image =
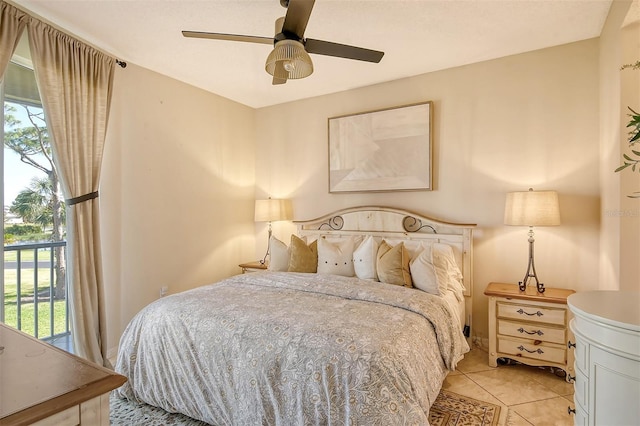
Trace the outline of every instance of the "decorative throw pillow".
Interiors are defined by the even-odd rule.
[[[269,241],[270,259],[268,267],[270,271],[284,272],[288,271],[289,261],[289,249],[286,244],[273,236],[271,236]]]
[[[414,287],[431,294],[437,295],[441,295],[439,281],[435,266],[432,262],[432,253],[431,246],[425,246],[419,254],[410,261],[410,268],[411,276]]]
[[[290,255],[288,267],[288,272],[299,272],[316,273],[318,261],[317,241],[315,241],[308,246],[305,241],[295,235],[291,235],[290,251]]]
[[[355,275],[353,260],[354,244],[353,238],[349,238],[335,242],[330,242],[325,238],[319,238],[317,245],[318,253],[318,263],[317,272],[321,273],[348,276],[350,277]]]
[[[386,241],[382,241],[379,246],[377,256],[377,271],[378,277],[381,282],[408,287],[412,287],[412,283],[409,264],[410,260],[408,252],[402,242],[393,247],[389,246]]]
[[[425,242],[418,240],[411,240],[396,238],[385,238],[384,241],[386,241],[389,246],[393,247],[401,243],[404,245],[409,255],[410,259],[414,258],[423,250]]]
[[[361,279],[378,280],[378,276],[376,270],[376,264],[378,249],[378,243],[372,236],[368,236],[353,252],[353,261],[354,271],[357,277]]]

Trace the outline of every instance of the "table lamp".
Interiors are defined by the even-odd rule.
[[[291,220],[292,218],[292,210],[291,201],[286,199],[270,199],[256,200],[255,203],[255,222],[268,222],[268,239],[267,250],[264,257],[260,262],[261,264],[265,264],[270,251],[270,240],[272,233],[272,222],[276,221]]]
[[[506,225],[519,226],[529,226],[529,259],[528,268],[523,280],[519,284],[520,291],[525,291],[529,279],[534,278],[538,293],[544,293],[545,289],[544,284],[538,281],[534,263],[534,237],[533,226],[555,226],[560,225],[560,217],[557,191],[534,191],[530,188],[528,191],[516,192],[511,192],[507,194],[505,207],[504,222]]]

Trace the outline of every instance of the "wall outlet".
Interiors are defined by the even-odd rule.
[[[163,297],[167,295],[168,291],[168,286],[162,286],[160,290],[160,297]]]

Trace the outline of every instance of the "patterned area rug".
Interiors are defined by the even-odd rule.
[[[431,407],[429,415],[429,422],[431,426],[452,426],[454,425],[459,426],[494,426],[498,424],[500,413],[500,406],[461,395],[445,390],[441,390],[436,400]]]
[[[456,394],[443,389],[430,409],[429,421],[431,426],[494,426],[498,424],[500,406]],[[110,399],[111,408],[110,419],[112,426],[169,426],[173,425],[186,426],[205,426],[205,423],[180,414],[171,414],[159,408],[144,404],[138,404],[117,398],[112,395]]]

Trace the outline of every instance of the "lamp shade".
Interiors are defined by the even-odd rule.
[[[272,76],[285,79],[298,79],[307,77],[313,73],[313,65],[310,57],[306,51],[303,44],[295,40],[286,39],[278,42],[276,44],[266,60],[265,69]]]
[[[267,222],[287,220],[292,219],[292,212],[291,201],[286,199],[268,199],[264,200],[255,200],[255,222]]]
[[[529,191],[515,192],[511,192],[507,194],[505,206],[504,221],[505,225],[526,226],[553,226],[560,225],[560,217],[557,191],[533,191],[531,188]]]

